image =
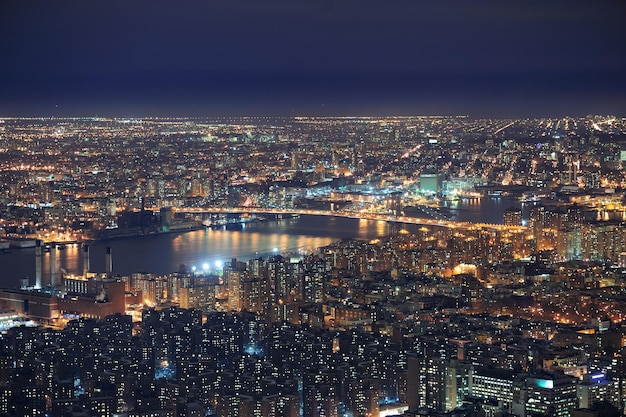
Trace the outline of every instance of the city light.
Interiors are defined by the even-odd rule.
[[[323,409],[334,415],[392,415],[406,412],[465,413],[468,398],[491,413],[513,410],[562,415],[600,400],[622,407],[619,381],[623,378],[626,260],[625,209],[626,167],[620,143],[606,138],[625,136],[626,119],[589,116],[581,118],[500,120],[453,117],[349,118],[238,118],[227,121],[180,119],[5,120],[0,141],[0,173],[5,183],[0,212],[0,252],[7,279],[21,278],[16,288],[0,288],[0,335],[9,347],[0,381],[7,391],[0,413],[11,413],[8,407],[27,407],[21,396],[31,395],[50,414],[63,414],[74,408],[103,408],[102,415],[152,412],[151,406],[169,412],[219,416],[244,409],[257,416],[280,409],[293,415],[315,415]]]

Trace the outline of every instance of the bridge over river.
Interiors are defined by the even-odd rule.
[[[500,224],[461,222],[446,220],[431,219],[384,213],[375,213],[366,211],[356,212],[307,209],[264,208],[262,207],[200,207],[196,208],[182,207],[172,207],[173,213],[202,214],[244,214],[303,215],[328,216],[362,219],[399,223],[453,228],[466,229],[485,229],[503,231],[518,232],[526,229],[521,226],[507,226]],[[152,210],[158,211],[158,208],[152,208]]]

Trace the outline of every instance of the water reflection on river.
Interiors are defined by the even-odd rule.
[[[369,239],[386,235],[389,231],[387,222],[332,217],[312,216],[301,216],[301,218],[248,224],[239,230],[210,229],[178,234],[172,234],[97,242],[90,246],[90,271],[103,272],[105,268],[105,248],[110,245],[113,255],[113,271],[117,274],[126,274],[144,271],[156,274],[163,274],[179,270],[180,264],[184,264],[190,269],[193,265],[200,269],[205,264],[212,267],[219,261],[225,261],[234,258],[245,260],[258,256],[265,256],[276,253],[312,250],[343,238]],[[21,278],[29,277],[30,285],[34,283],[35,268],[34,249],[21,249],[0,255],[0,286],[7,287],[19,286]],[[82,249],[79,245],[70,245],[56,253],[58,267],[70,273],[81,273],[83,268]],[[43,255],[43,283],[49,282],[50,272],[50,252]]]
[[[369,239],[383,236],[389,233],[389,223],[382,221],[306,215],[299,218],[248,224],[240,230],[204,230],[191,232],[97,242],[90,246],[90,271],[103,272],[105,268],[105,248],[110,245],[113,255],[113,270],[115,274],[127,274],[144,271],[156,274],[163,274],[179,270],[181,264],[202,268],[205,264],[211,268],[218,261],[226,261],[234,258],[245,260],[258,256],[265,256],[278,252],[291,252],[301,250],[312,250],[344,238]],[[451,220],[490,223],[501,223],[504,209],[513,206],[520,206],[519,201],[509,198],[484,198],[446,202]],[[35,268],[34,249],[22,249],[0,254],[0,287],[18,287],[22,278],[29,278],[30,284],[34,283]],[[83,269],[82,248],[76,245],[57,251],[57,266],[68,272],[80,274]],[[50,272],[50,252],[43,255],[43,283],[49,282]],[[408,231],[413,230],[413,226],[408,226]]]

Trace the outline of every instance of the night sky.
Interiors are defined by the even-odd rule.
[[[153,0],[63,1],[1,0],[0,5],[0,116],[202,116],[237,115],[430,115],[435,114],[506,117],[606,114],[626,116],[626,1],[568,1],[370,0],[191,0],[169,1]]]

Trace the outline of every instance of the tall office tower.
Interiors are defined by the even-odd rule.
[[[249,275],[251,279],[265,279],[266,275],[266,260],[262,258],[257,258],[248,260],[247,270]]]
[[[617,387],[616,400],[618,404],[618,407],[623,409],[626,405],[626,348],[621,348],[612,358],[611,368],[613,369],[612,378],[616,381]]]
[[[470,395],[470,386],[471,366],[469,363],[461,362],[457,359],[451,359],[448,368],[446,386],[446,408],[449,410],[454,409],[461,406],[465,398]],[[461,357],[465,354],[461,351],[465,349],[459,345],[458,357]]]
[[[568,162],[569,172],[569,177],[568,179],[570,184],[576,184],[578,177],[578,172],[580,169],[580,160],[577,160],[571,159],[569,163]]]
[[[550,226],[555,224],[554,217],[558,215],[542,206],[536,206],[530,209],[528,226],[534,237],[538,251],[555,248],[554,247],[556,243],[554,233],[550,227]]]
[[[584,223],[584,213],[582,207],[574,205],[567,208],[561,219],[561,230],[559,233],[559,255],[568,260],[575,260],[582,259],[583,253],[583,232],[582,228]]]
[[[598,238],[598,259],[602,261],[609,261],[613,263],[619,262],[619,256],[626,247],[626,235],[622,224],[611,223],[594,226],[594,228]]]
[[[339,167],[340,155],[339,151],[337,150],[332,150],[332,165],[335,169]]]
[[[578,260],[582,259],[582,236],[580,227],[575,229],[566,229],[559,232],[558,238],[557,251],[558,255],[561,259],[569,261],[572,260]]]
[[[184,272],[182,273],[174,273],[168,274],[165,278],[166,281],[165,290],[167,298],[170,301],[178,302],[180,299],[180,293],[181,289],[186,288],[192,287],[194,282],[194,277],[190,274]]]

